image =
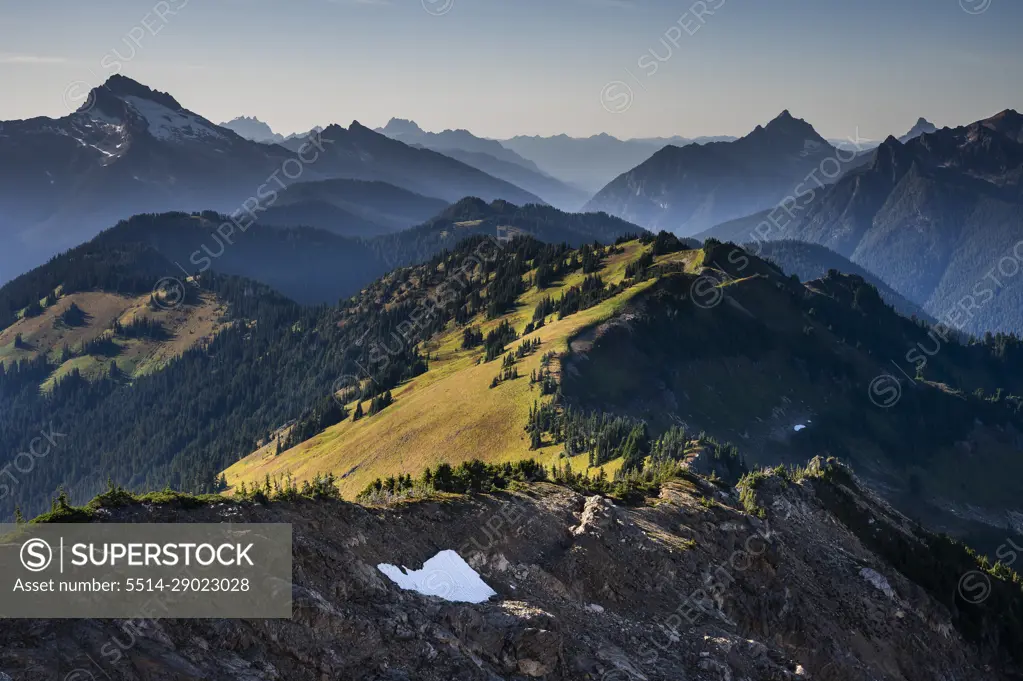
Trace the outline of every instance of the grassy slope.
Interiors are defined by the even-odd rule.
[[[531,406],[540,399],[538,386],[529,386],[529,374],[540,367],[541,356],[549,351],[567,352],[569,339],[582,330],[610,317],[634,296],[654,283],[648,280],[595,307],[549,323],[526,338],[541,337],[540,350],[516,362],[519,378],[490,389],[491,380],[500,373],[501,359],[477,365],[483,350],[461,350],[462,327],[451,327],[423,347],[431,353],[430,370],[392,391],[396,402],[376,416],[354,422],[347,420],[276,457],[271,450],[256,451],[225,470],[229,485],[262,483],[266,475],[277,478],[289,472],[299,481],[330,471],[341,477],[341,492],[350,499],[375,478],[402,473],[419,474],[424,468],[445,461],[454,464],[475,458],[496,462],[535,458],[549,464],[562,452],[561,444],[531,452],[525,427]],[[501,319],[489,321],[475,320],[485,334],[506,318],[519,333],[532,318],[535,306],[545,296],[559,297],[569,286],[581,284],[585,275],[576,272],[542,293],[533,287],[519,298],[517,308]],[[640,256],[645,247],[635,241],[624,244],[624,253],[610,257],[600,275],[609,284],[623,280],[626,266]],[[573,458],[573,469],[586,469],[586,455]],[[604,464],[605,472],[611,476],[621,463],[617,461]],[[507,347],[513,351],[518,341]]]
[[[73,358],[62,364],[41,386],[47,390],[56,379],[78,367],[84,377],[96,377],[108,373],[111,362],[116,361],[120,370],[133,376],[155,371],[196,343],[215,334],[221,325],[220,320],[227,309],[211,295],[204,295],[200,305],[185,305],[171,310],[149,309],[149,295],[127,296],[102,292],[81,292],[62,297],[37,317],[20,319],[14,324],[0,332],[0,361],[7,365],[20,360],[32,359],[44,353],[53,362],[59,361],[64,344],[76,352],[84,343],[109,333],[115,319],[125,326],[138,316],[151,318],[162,323],[170,336],[165,340],[115,338],[121,352],[115,357],[84,356]],[[87,314],[86,324],[70,328],[53,322],[74,302]],[[26,348],[14,348],[15,336],[20,333]]]

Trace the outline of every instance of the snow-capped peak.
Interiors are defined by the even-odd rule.
[[[225,139],[225,135],[211,122],[185,109],[170,95],[150,88],[124,76],[116,75],[111,77],[101,86],[92,91],[86,103],[76,114],[88,127],[90,123],[106,127],[117,127],[119,132],[124,132],[130,135],[144,134],[143,130],[157,140],[179,142],[201,139]]]

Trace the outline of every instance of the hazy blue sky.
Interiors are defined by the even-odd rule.
[[[102,82],[120,66],[124,74],[172,94],[185,106],[217,122],[243,114],[256,115],[283,133],[354,119],[375,128],[393,116],[413,118],[429,131],[461,126],[481,135],[548,134],[640,136],[743,134],[787,108],[829,137],[876,136],[904,132],[922,115],[943,126],[964,123],[1010,108],[1023,109],[1023,3],[1018,0],[717,0],[669,2],[664,0],[175,0],[33,1],[0,0],[0,119],[64,115],[85,86]],[[718,9],[697,21],[701,6]]]

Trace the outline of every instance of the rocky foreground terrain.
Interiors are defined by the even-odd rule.
[[[524,484],[501,494],[412,502],[389,508],[372,508],[336,501],[275,502],[268,505],[227,501],[204,506],[134,504],[99,511],[96,516],[110,522],[290,522],[294,529],[294,615],[292,620],[0,621],[0,678],[21,680],[348,679],[358,680],[547,679],[768,681],[783,679],[953,681],[1020,678],[1018,633],[1023,597],[1019,584],[978,572],[989,586],[981,603],[956,593],[960,576],[978,565],[962,547],[923,532],[860,487],[846,467],[816,459],[805,474],[758,473],[731,491],[692,474],[662,485],[659,496],[640,506],[624,506],[547,483]],[[479,606],[400,590],[375,567],[382,562],[415,568],[444,548],[457,550],[499,594]],[[430,577],[443,587],[445,574]]]

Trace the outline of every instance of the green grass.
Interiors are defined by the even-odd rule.
[[[184,306],[171,310],[151,310],[148,304],[149,296],[126,296],[107,292],[91,291],[75,293],[62,297],[36,317],[20,320],[0,331],[0,363],[9,364],[15,361],[34,359],[44,354],[52,365],[59,365],[42,383],[39,389],[49,392],[57,380],[77,369],[85,379],[95,379],[107,375],[111,364],[116,361],[119,370],[130,377],[156,372],[198,342],[215,334],[224,326],[221,318],[226,308],[211,295],[204,295],[201,304]],[[59,364],[65,346],[76,353],[88,342],[112,334],[111,328],[116,320],[126,325],[139,315],[161,322],[168,336],[160,340],[141,338],[114,338],[120,350],[116,357],[91,356],[76,357]],[[73,302],[87,314],[87,323],[70,327],[59,323],[59,314]],[[27,348],[14,348],[15,337],[21,334]]]
[[[762,519],[766,517],[766,510],[759,503],[756,491],[758,486],[764,483],[771,474],[763,470],[757,470],[746,474],[740,481],[737,486],[740,493],[739,499],[746,513]]]
[[[560,443],[531,452],[525,427],[533,403],[542,400],[537,386],[530,386],[529,373],[540,368],[541,356],[549,351],[566,352],[569,339],[586,327],[598,324],[615,314],[635,296],[655,283],[648,279],[593,307],[549,324],[526,337],[542,339],[540,349],[515,364],[520,377],[490,389],[491,379],[500,372],[501,360],[477,364],[483,353],[482,349],[461,350],[462,328],[453,324],[423,347],[431,353],[430,370],[393,390],[394,403],[379,414],[354,422],[346,420],[278,456],[260,451],[237,462],[225,471],[230,486],[263,482],[267,474],[276,479],[291,473],[297,481],[307,480],[320,473],[333,472],[345,497],[352,498],[374,479],[421,471],[444,461],[454,465],[477,458],[490,463],[512,462],[530,458],[549,464],[563,451]],[[542,292],[533,288],[521,296],[516,307],[501,319],[472,321],[485,333],[507,319],[519,333],[532,318],[535,305],[545,296],[558,297],[571,286],[581,284],[585,275],[576,272]],[[624,252],[609,257],[600,273],[606,283],[622,282],[627,265],[638,257],[646,246],[631,241],[624,245]],[[572,461],[574,471],[586,472],[586,460]],[[621,462],[603,464],[607,475],[612,476]],[[518,342],[508,345],[510,353]]]

